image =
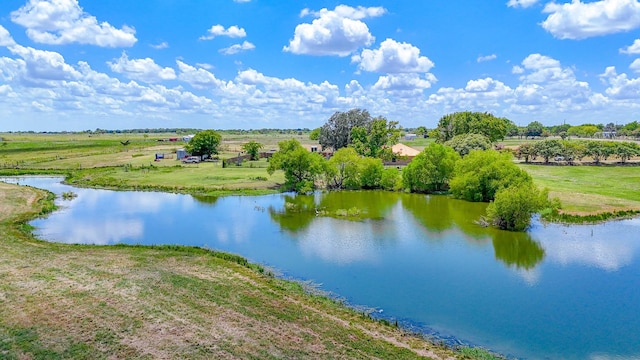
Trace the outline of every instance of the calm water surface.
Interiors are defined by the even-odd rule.
[[[79,196],[71,201],[57,200],[62,209],[45,218],[33,221],[38,236],[48,241],[107,245],[119,243],[140,244],[181,244],[212,248],[239,254],[255,262],[279,269],[284,275],[319,283],[322,289],[344,297],[349,303],[374,308],[378,314],[444,337],[454,337],[468,344],[480,345],[514,357],[536,359],[640,359],[640,218],[590,226],[533,225],[528,233],[512,233],[482,228],[472,223],[484,212],[485,204],[472,204],[443,197],[379,192],[347,192],[297,196],[285,194],[251,197],[196,198],[186,195],[145,192],[123,192],[71,188],[52,178],[18,178],[3,180],[45,188],[57,194],[71,190]],[[351,208],[358,208],[361,214],[355,219],[326,216]]]

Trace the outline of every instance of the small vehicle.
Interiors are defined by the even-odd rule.
[[[184,163],[198,163],[200,162],[200,158],[196,156],[190,156],[185,158],[181,161]]]

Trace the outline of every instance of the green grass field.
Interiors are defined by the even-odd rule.
[[[583,215],[604,212],[612,212],[618,210],[640,210],[640,167],[636,166],[553,166],[520,164],[533,178],[535,183],[542,188],[549,188],[551,197],[558,197],[563,205],[563,211],[572,214]]]
[[[268,164],[264,159],[257,161],[246,161],[240,166],[233,165],[223,169],[220,162],[202,162],[198,164],[183,164],[176,159],[175,150],[184,147],[185,142],[160,142],[156,140],[176,137],[176,134],[154,134],[147,136],[140,134],[102,134],[98,136],[85,134],[2,134],[3,142],[0,146],[0,169],[5,168],[4,173],[9,174],[13,171],[29,172],[58,171],[63,174],[72,173],[70,179],[75,185],[125,189],[153,189],[188,192],[222,193],[241,190],[245,193],[274,192],[284,180],[283,174],[279,171],[270,177],[265,170]],[[267,135],[225,135],[220,156],[223,159],[237,156],[241,151],[242,144],[252,139],[262,143],[265,150],[276,149],[279,141],[294,137],[306,145],[318,144],[309,140],[307,135],[274,134]],[[167,159],[155,161],[155,153],[164,153]],[[127,146],[121,144],[126,141],[130,141]]]

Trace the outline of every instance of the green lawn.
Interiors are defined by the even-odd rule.
[[[259,190],[267,192],[276,190],[279,184],[284,183],[284,176],[282,172],[277,172],[270,176],[265,169],[268,165],[265,159],[257,161],[245,161],[241,166],[231,165],[223,169],[221,162],[203,162],[196,164],[183,164],[174,160],[166,160],[162,162],[169,162],[174,166],[158,166],[152,161],[151,166],[145,165],[87,169],[73,172],[72,176],[68,179],[70,183],[83,186],[94,186],[110,188],[133,189],[158,189],[172,191],[201,192],[210,192],[234,190]]]
[[[78,134],[1,134],[4,140],[0,146],[0,168],[5,168],[5,174],[9,174],[13,171],[30,172],[60,171],[64,173],[72,173],[71,179],[76,185],[134,189],[153,189],[190,192],[219,192],[242,190],[246,193],[274,191],[285,179],[280,171],[269,177],[266,171],[268,164],[265,159],[258,161],[246,161],[240,166],[233,165],[223,169],[220,162],[204,162],[197,164],[183,164],[176,159],[175,151],[185,146],[185,142],[160,142],[156,140],[178,136],[170,134],[105,134],[98,135]],[[265,150],[277,148],[277,142],[294,137],[308,145],[315,144],[305,135],[273,134],[265,135],[245,135],[224,134],[220,157],[223,159],[237,156],[245,142],[255,140],[264,144]],[[169,158],[159,161],[155,161],[155,153],[164,153]],[[122,145],[127,141],[129,145]]]
[[[636,166],[553,166],[520,164],[521,167],[531,174],[536,184],[543,188],[549,188],[551,196],[559,197],[563,205],[563,211],[575,214],[582,214],[604,212],[610,212],[618,210],[640,210],[640,167]]]

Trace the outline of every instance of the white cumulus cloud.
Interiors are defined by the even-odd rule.
[[[387,39],[380,44],[379,49],[364,49],[360,55],[356,55],[352,57],[352,62],[357,62],[361,70],[370,72],[393,73],[426,73],[435,65],[429,58],[420,55],[420,49],[408,43],[399,43],[392,39]]]
[[[360,48],[371,45],[375,41],[375,37],[371,34],[367,25],[361,20],[366,18],[382,16],[386,11],[384,8],[378,7],[367,8],[363,7],[354,8],[349,6],[339,5],[333,10],[323,9],[317,12],[305,9],[301,12],[301,16],[311,15],[317,18],[310,23],[297,24],[293,37],[290,41],[288,46],[284,46],[283,50],[295,54],[348,56]]]
[[[611,66],[606,68],[605,72],[600,75],[601,80],[609,87],[604,91],[610,98],[621,100],[632,100],[632,106],[637,107],[637,103],[640,98],[640,78],[630,78],[626,73],[618,74],[614,66]]]
[[[514,92],[511,88],[499,81],[489,78],[483,78],[485,79],[469,80],[464,88],[441,88],[435,93],[429,96],[427,102],[428,106],[438,106],[447,112],[474,109],[480,109],[484,111],[500,109],[504,104],[513,102]]]
[[[222,25],[218,24],[219,25],[214,25],[208,30],[208,34],[200,37],[200,40],[210,40],[216,37],[224,36],[232,38],[242,38],[247,36],[245,29],[237,26],[233,25],[226,29]]]
[[[559,110],[582,110],[582,106],[587,106],[593,93],[587,82],[577,80],[572,68],[562,67],[560,61],[550,57],[536,53],[528,56],[521,62],[523,72],[520,77],[520,84],[515,90],[517,97],[517,104],[525,106],[530,105],[542,105],[555,106]]]
[[[21,79],[22,85],[42,85],[57,81],[68,81],[77,79],[81,76],[79,72],[70,65],[66,63],[64,57],[59,53],[15,45],[9,48],[12,53],[20,56],[23,60],[11,60],[5,57],[7,73],[13,71],[12,77]],[[9,64],[13,62],[12,66]]]
[[[245,41],[241,44],[235,44],[229,47],[225,48],[219,50],[219,52],[225,55],[232,55],[241,52],[255,49],[255,45],[250,42],[246,41]]]
[[[171,80],[176,79],[175,71],[171,68],[167,67],[163,68],[154,62],[154,60],[150,58],[138,59],[129,59],[126,53],[123,52],[121,57],[111,62],[107,62],[112,71],[122,74],[131,79],[142,81],[149,83],[154,83],[166,80]]]
[[[633,43],[633,44],[625,48],[621,49],[620,48],[620,53],[631,54],[640,54],[640,39],[636,39]]]
[[[635,59],[629,67],[632,70],[637,73],[640,73],[640,59]]]
[[[431,87],[437,80],[433,74],[427,74],[423,77],[415,73],[408,73],[404,74],[391,74],[383,76],[380,76],[376,83],[372,87],[373,90],[379,90],[388,92],[399,97],[409,97],[420,96],[423,94],[423,90]]]
[[[0,46],[10,46],[15,45],[15,42],[8,31],[2,26],[0,24]]]
[[[197,68],[178,60],[177,63],[179,72],[178,79],[187,83],[194,87],[199,89],[220,87],[223,83],[223,82],[215,77],[215,75],[208,71],[203,68]]]
[[[28,37],[37,43],[53,44],[57,45],[75,43],[94,45],[102,47],[132,47],[136,42],[135,29],[126,25],[119,29],[106,22],[100,22],[93,16],[84,12],[76,0],[30,0],[26,5],[11,13],[11,18],[13,22],[25,27]]]
[[[636,0],[603,0],[585,3],[580,0],[574,0],[570,3],[558,4],[554,2],[548,3],[542,12],[550,14],[540,25],[558,39],[582,39],[616,33],[629,31],[640,27],[640,3]]]

